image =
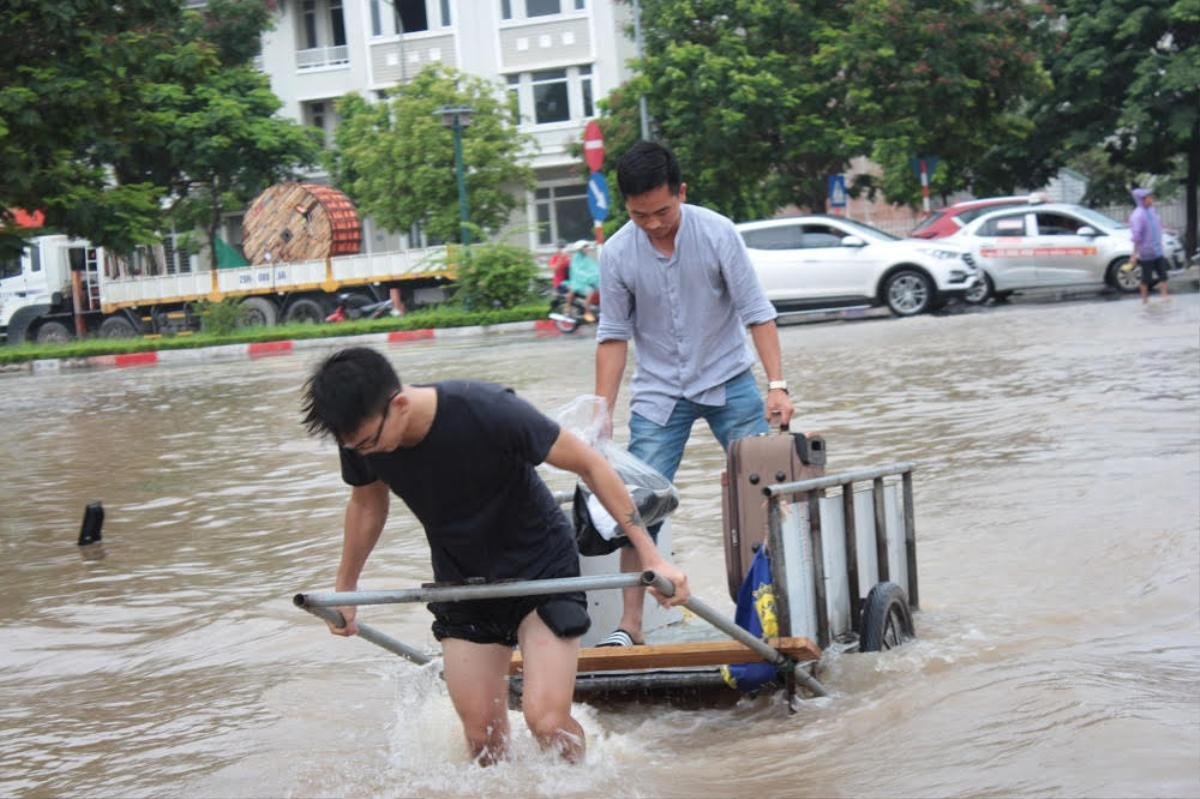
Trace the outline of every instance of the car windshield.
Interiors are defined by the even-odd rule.
[[[925,219],[913,229],[912,234],[916,234],[928,228],[945,216],[945,211],[938,211],[929,216]]]
[[[900,237],[891,234],[869,225],[849,219],[840,218],[839,223],[853,230],[855,233],[864,234],[868,237],[879,240],[892,241],[900,240]]]
[[[1128,228],[1127,224],[1114,219],[1098,211],[1089,208],[1079,207],[1074,210],[1076,214],[1092,224],[1098,225],[1105,229],[1121,229]]]

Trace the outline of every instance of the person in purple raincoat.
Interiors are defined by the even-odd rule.
[[[1163,245],[1163,227],[1157,211],[1153,206],[1153,194],[1150,189],[1136,188],[1131,192],[1136,206],[1129,219],[1134,250],[1132,258],[1134,262],[1141,265],[1141,282],[1139,288],[1143,303],[1148,302],[1149,292],[1157,282],[1162,297],[1168,297],[1167,265]]]

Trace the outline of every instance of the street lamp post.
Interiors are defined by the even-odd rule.
[[[441,116],[443,124],[453,131],[455,159],[455,169],[458,193],[461,243],[465,246],[470,243],[469,219],[462,147],[462,129],[470,125],[474,109],[468,106],[445,106],[438,109],[436,113]]]

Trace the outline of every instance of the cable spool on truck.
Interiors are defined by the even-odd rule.
[[[284,183],[269,187],[252,202],[243,221],[245,259],[231,247],[226,249],[239,264],[211,269],[192,269],[185,263],[175,272],[140,265],[156,259],[122,257],[86,242],[50,232],[32,237],[20,258],[0,264],[0,328],[8,344],[61,341],[83,336],[124,337],[153,333],[175,333],[199,328],[198,302],[242,297],[245,324],[268,326],[283,322],[320,322],[336,307],[338,294],[346,292],[371,300],[385,299],[394,288],[405,304],[418,303],[430,289],[436,294],[455,277],[442,247],[383,253],[361,253],[361,224],[353,204],[344,194],[330,187],[311,183]]]

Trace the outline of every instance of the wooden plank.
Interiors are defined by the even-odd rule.
[[[760,655],[739,642],[729,640],[725,641],[702,641],[623,647],[595,647],[580,649],[577,669],[580,673],[598,671],[651,669],[670,667],[695,667],[757,662],[763,659]],[[822,651],[809,638],[769,638],[767,644],[798,661],[818,660]],[[522,668],[522,656],[519,651],[514,653],[509,673],[519,673]]]

